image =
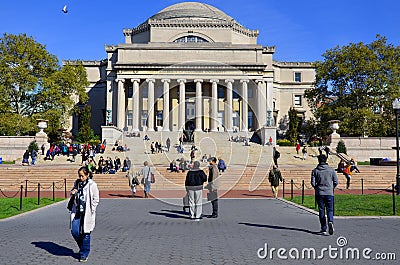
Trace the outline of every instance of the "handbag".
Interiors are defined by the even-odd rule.
[[[155,177],[154,173],[151,173],[150,178],[151,176],[151,183],[155,183]]]
[[[74,203],[75,198],[75,194],[73,194],[70,198],[67,205],[67,209],[70,211],[72,211]]]
[[[137,177],[135,176],[132,180],[132,184],[137,185],[141,184],[140,183]]]
[[[211,191],[207,193],[207,200],[209,201],[213,201],[219,198],[218,197],[218,196],[216,191]]]

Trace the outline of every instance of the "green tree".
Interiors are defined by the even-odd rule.
[[[76,111],[78,113],[79,117],[79,126],[78,141],[82,143],[88,143],[93,137],[93,132],[90,127],[91,112],[91,108],[90,105],[85,105],[85,107]]]
[[[48,52],[45,46],[35,41],[33,37],[29,37],[25,34],[15,35],[5,33],[0,39],[0,92],[3,96],[0,99],[0,134],[7,135],[17,135],[32,134],[37,132],[35,118],[45,118],[51,120],[49,127],[46,131],[50,132],[59,128],[65,126],[67,118],[72,114],[74,104],[78,101],[85,103],[88,99],[85,89],[89,84],[87,78],[85,70],[82,64],[60,66],[56,57]]]
[[[289,121],[289,128],[287,132],[287,139],[292,143],[296,143],[298,137],[299,131],[298,133],[299,125],[299,119],[297,111],[293,108],[290,108],[289,113],[288,111]]]
[[[341,120],[340,134],[350,136],[385,136],[394,135],[394,123],[393,110],[391,105],[394,99],[400,96],[400,47],[388,44],[386,38],[378,35],[376,39],[368,45],[361,42],[356,44],[352,43],[346,46],[333,48],[323,54],[324,60],[315,62],[316,74],[316,80],[313,88],[306,90],[305,95],[318,123],[317,128],[322,135],[329,135],[328,120]]]
[[[337,153],[342,153],[347,154],[347,149],[344,142],[342,141],[344,140],[340,140],[337,145],[336,150]]]

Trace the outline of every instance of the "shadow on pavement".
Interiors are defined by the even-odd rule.
[[[169,218],[180,219],[190,219],[190,217],[186,215],[188,214],[182,211],[166,210],[162,210],[162,212],[148,212],[151,214],[155,215],[164,216]]]
[[[256,197],[271,198],[271,196],[264,195],[258,194],[248,194],[244,193],[242,194],[243,196]]]
[[[108,194],[108,196],[112,197],[127,198],[132,198],[132,195],[120,194]],[[134,198],[144,198],[141,196],[135,195]]]
[[[279,230],[284,230],[297,231],[312,234],[317,235],[321,235],[319,234],[321,233],[312,231],[305,229],[299,228],[287,227],[271,225],[261,224],[243,223],[238,223],[240,224],[248,226],[263,228],[267,228]]]
[[[62,246],[59,245],[53,242],[32,242],[31,245],[32,243],[35,247],[40,248],[47,251],[48,252],[53,255],[60,256],[70,256],[76,258],[77,258],[78,254],[75,254],[72,249]]]

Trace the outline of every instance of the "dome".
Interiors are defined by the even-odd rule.
[[[196,2],[182,2],[184,3],[179,3],[168,7],[162,10],[156,14],[149,18],[149,20],[159,20],[182,19],[200,19],[217,21],[230,22],[234,21],[234,19],[226,14],[220,10],[214,7],[207,4]]]

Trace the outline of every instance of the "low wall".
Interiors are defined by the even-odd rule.
[[[35,140],[36,136],[0,136],[0,158],[1,156],[3,161],[7,161],[22,160],[22,157],[25,151],[26,150],[27,150],[30,143]]]
[[[347,154],[352,157],[358,161],[369,161],[370,158],[389,158],[392,160],[396,160],[396,150],[392,148],[396,146],[396,137],[340,137],[331,139],[330,149],[336,150],[337,145],[340,140],[344,142],[347,150]]]

